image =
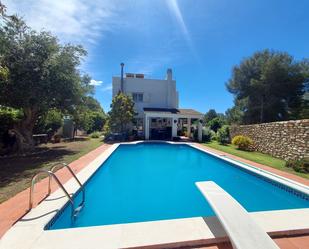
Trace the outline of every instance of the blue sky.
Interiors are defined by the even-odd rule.
[[[38,30],[44,29],[49,30],[56,34],[62,42],[69,42],[83,45],[88,51],[88,55],[81,68],[83,72],[90,74],[96,87],[95,97],[99,100],[105,110],[108,110],[111,100],[111,79],[113,75],[119,75],[121,62],[125,62],[125,72],[145,73],[146,77],[165,78],[166,68],[172,68],[180,95],[180,108],[193,108],[205,113],[210,107],[222,112],[233,105],[233,96],[226,91],[225,84],[231,75],[232,67],[256,51],[267,48],[288,52],[298,60],[309,56],[309,0],[303,0],[177,0],[112,0],[108,1],[98,0],[89,1],[85,0],[2,0],[7,5],[9,13],[18,13],[24,17],[29,25]]]

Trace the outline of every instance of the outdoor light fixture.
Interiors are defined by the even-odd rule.
[[[177,120],[175,118],[174,121],[175,125],[177,122]]]

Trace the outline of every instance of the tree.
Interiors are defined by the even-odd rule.
[[[135,116],[134,107],[134,103],[131,97],[128,96],[120,92],[112,99],[111,109],[109,113],[109,122],[110,128],[112,132],[119,132],[123,133],[128,131],[128,129],[129,125],[133,122],[134,114]]]
[[[88,131],[86,132],[91,133],[97,131],[102,131],[105,123],[106,121],[106,115],[102,112],[91,112],[91,114],[90,116],[92,121],[92,125]]]
[[[229,124],[241,124],[242,120],[242,113],[240,109],[236,106],[235,106],[231,108],[228,108],[225,113],[226,115],[228,125]]]
[[[245,110],[246,103],[246,99],[242,99],[244,100],[238,100],[234,101],[236,102],[234,106],[233,107],[226,110],[225,115],[226,120],[228,124],[241,124],[242,122]]]
[[[221,116],[220,118],[219,116],[209,121],[207,125],[211,128],[210,129],[216,132],[217,132],[219,128],[220,128],[226,123],[223,117]]]
[[[96,99],[91,96],[87,96],[83,97],[83,105],[88,109],[92,111],[99,112],[105,113],[104,112],[104,111],[100,104]]]
[[[76,129],[81,129],[89,133],[96,131],[102,131],[104,125],[106,120],[106,115],[99,102],[91,96],[86,96],[82,98],[81,102],[74,111],[73,118],[75,125]]]
[[[304,88],[304,92],[305,92],[302,99],[302,102],[299,108],[296,112],[298,115],[299,116],[295,118],[305,119],[306,117],[308,120],[309,116],[309,58],[307,58],[302,61],[301,61],[300,65],[302,69],[302,72],[305,78]]]
[[[242,61],[239,66],[234,67],[231,79],[227,82],[227,88],[235,97],[235,105],[239,107],[236,111],[240,110],[243,112],[242,123],[257,123],[284,120],[299,117],[299,108],[302,103],[302,99],[304,92],[304,85],[307,79],[304,73],[304,68],[308,68],[308,64],[295,61],[292,56],[288,55],[287,53],[265,50],[255,53],[253,56]]]
[[[111,132],[110,125],[110,119],[111,118],[107,117],[105,123],[103,127],[103,134],[106,138]]]
[[[50,135],[51,137],[63,124],[63,115],[61,111],[57,109],[54,108],[47,111],[47,112],[42,115],[38,117],[37,121],[34,127],[34,132],[37,133],[46,133]]]
[[[82,97],[89,93],[92,88],[89,83],[91,79],[87,76],[81,76],[78,68],[82,57],[86,55],[86,51],[81,46],[65,45],[61,45],[54,36],[47,32],[37,32],[27,27],[23,20],[15,16],[8,18],[6,16],[0,24],[0,65],[1,69],[0,78],[0,105],[9,107],[19,109],[23,112],[23,118],[15,124],[12,130],[16,135],[19,151],[31,150],[34,145],[32,136],[34,126],[39,116],[51,108],[56,108],[62,111],[67,110],[74,110],[75,106],[79,104]]]
[[[210,109],[204,116],[204,123],[206,124],[210,121],[218,116],[217,112],[213,109]]]
[[[230,141],[230,129],[228,125],[224,125],[219,129],[218,130],[217,135],[217,139],[219,143],[224,145],[229,143]]]

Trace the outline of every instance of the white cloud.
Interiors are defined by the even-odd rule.
[[[110,84],[106,86],[101,89],[103,92],[110,91],[112,90],[112,85]]]
[[[90,84],[91,85],[96,86],[100,86],[103,82],[104,81],[91,79]]]
[[[82,68],[87,68],[88,73],[92,65],[88,67],[87,63],[92,60],[96,47],[103,47],[104,43],[99,43],[111,33],[120,33],[124,30],[139,30],[139,32],[145,32],[146,35],[150,32],[151,22],[147,19],[148,17],[144,10],[151,7],[149,1],[138,1],[133,5],[131,1],[111,0],[8,0],[1,0],[7,7],[8,14],[16,13],[24,17],[28,25],[37,30],[43,30],[50,31],[58,37],[61,42],[67,42],[83,45],[89,53],[87,58],[82,65]],[[178,41],[171,37],[162,43],[157,44],[144,50],[139,50],[127,59],[128,69],[134,72],[144,73],[148,75],[152,74],[164,65],[164,67],[172,67],[178,61],[179,53],[176,48]],[[175,19],[176,23],[190,48],[194,55],[194,47],[190,35],[178,4],[177,0],[166,0],[170,11]],[[101,81],[93,81],[92,85],[102,85]],[[111,90],[111,86],[109,87],[104,85],[105,92]]]
[[[118,22],[116,7],[117,2],[104,0],[101,1],[97,0],[87,1],[89,0],[22,0],[18,1],[14,0],[4,0],[3,2],[7,7],[8,14],[16,13],[24,17],[28,25],[38,31],[43,29],[57,35],[62,42],[80,43],[86,46],[95,43],[98,38],[106,31],[112,31],[116,22]]]

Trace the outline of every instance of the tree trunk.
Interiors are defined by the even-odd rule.
[[[24,153],[28,151],[30,151],[34,149],[33,130],[38,115],[37,108],[33,107],[31,108],[25,108],[23,109],[24,115],[23,119],[17,124],[14,127],[11,131],[15,134],[16,138],[16,144],[17,148],[16,149],[18,153]]]
[[[264,121],[264,109],[265,95],[263,94],[261,99],[261,103],[260,116],[260,123],[263,123]]]

